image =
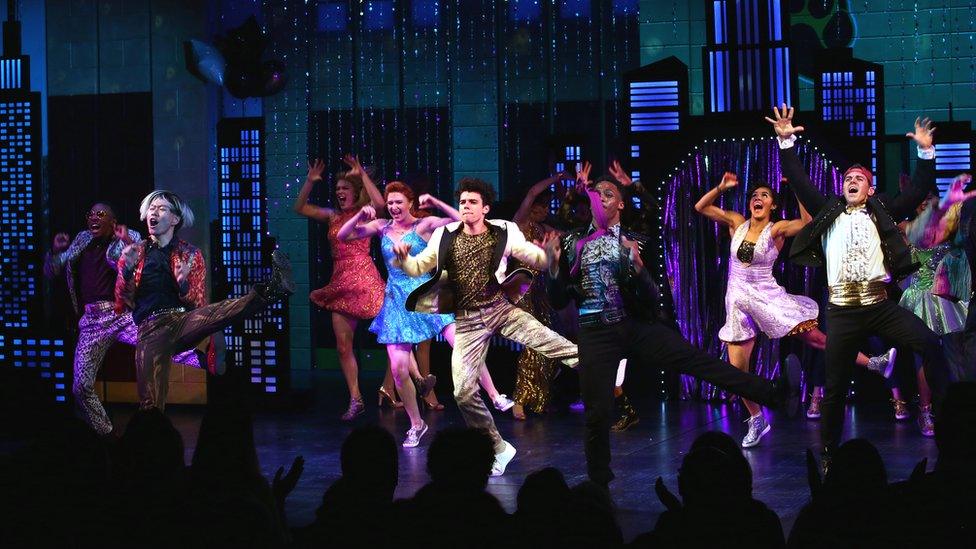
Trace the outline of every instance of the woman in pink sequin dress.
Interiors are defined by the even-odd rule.
[[[773,214],[779,207],[778,195],[771,186],[759,184],[753,187],[748,200],[750,215],[748,219],[737,212],[722,209],[713,204],[723,192],[738,185],[736,174],[726,172],[719,185],[704,195],[695,206],[696,211],[714,221],[727,225],[732,238],[726,301],[726,322],[719,332],[719,338],[727,345],[730,363],[747,372],[756,337],[759,330],[772,339],[795,336],[814,348],[822,350],[826,347],[826,336],[818,327],[819,308],[816,302],[808,297],[789,294],[773,277],[773,267],[786,238],[794,236],[812,219],[800,205],[800,219],[774,221]],[[742,399],[750,414],[748,431],[742,442],[744,448],[755,446],[772,429],[758,404]],[[893,350],[886,355],[871,358],[859,353],[857,363],[889,377],[893,364]]]
[[[337,238],[338,230],[347,220],[356,215],[361,207],[371,203],[376,209],[386,205],[383,197],[361,165],[355,157],[348,155],[343,159],[350,169],[337,175],[335,198],[338,209],[308,204],[308,198],[317,180],[321,182],[325,164],[320,160],[310,163],[307,178],[295,202],[295,211],[314,220],[328,224],[328,239],[333,260],[333,274],[327,285],[310,293],[310,301],[331,313],[340,365],[349,389],[350,401],[348,408],[341,418],[347,422],[365,411],[358,381],[358,365],[353,350],[353,338],[358,321],[374,318],[382,305],[385,285],[370,255],[368,240],[345,242]],[[384,386],[392,386],[392,379],[388,371]],[[381,387],[380,395],[390,395],[389,391]]]

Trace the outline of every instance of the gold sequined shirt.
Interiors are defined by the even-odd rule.
[[[457,310],[476,310],[503,299],[501,287],[494,274],[491,263],[497,238],[491,229],[476,235],[468,235],[462,229],[454,241],[447,265],[449,276],[456,289]]]

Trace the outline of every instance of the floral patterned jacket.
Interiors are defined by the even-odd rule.
[[[175,278],[178,263],[193,262],[186,283],[180,286],[180,300],[191,310],[208,305],[205,286],[206,266],[201,250],[181,239],[176,238],[175,249],[171,257],[171,269]],[[138,243],[138,258],[135,268],[130,271],[125,268],[125,258],[120,256],[117,264],[118,272],[115,289],[115,311],[120,314],[127,310],[133,310],[135,306],[135,294],[140,283],[145,262],[146,240]],[[207,368],[212,374],[216,372],[216,352],[212,337],[208,337],[196,347],[202,352],[205,344],[207,359]]]

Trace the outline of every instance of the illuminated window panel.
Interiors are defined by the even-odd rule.
[[[10,336],[0,335],[0,365],[10,367],[35,371],[40,378],[50,380],[51,398],[56,402],[63,403],[67,401],[70,390],[70,386],[67,381],[66,373],[70,368],[70,358],[65,355],[65,340],[23,336]]]

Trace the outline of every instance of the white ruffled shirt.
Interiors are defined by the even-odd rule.
[[[872,215],[863,207],[841,213],[821,238],[825,254],[827,281],[830,286],[850,282],[871,282],[876,281],[889,282],[892,278],[885,266],[880,236]],[[796,134],[787,139],[778,138],[780,149],[792,148],[796,140]],[[918,149],[918,156],[922,159],[933,159],[935,154],[934,147],[930,149]]]

